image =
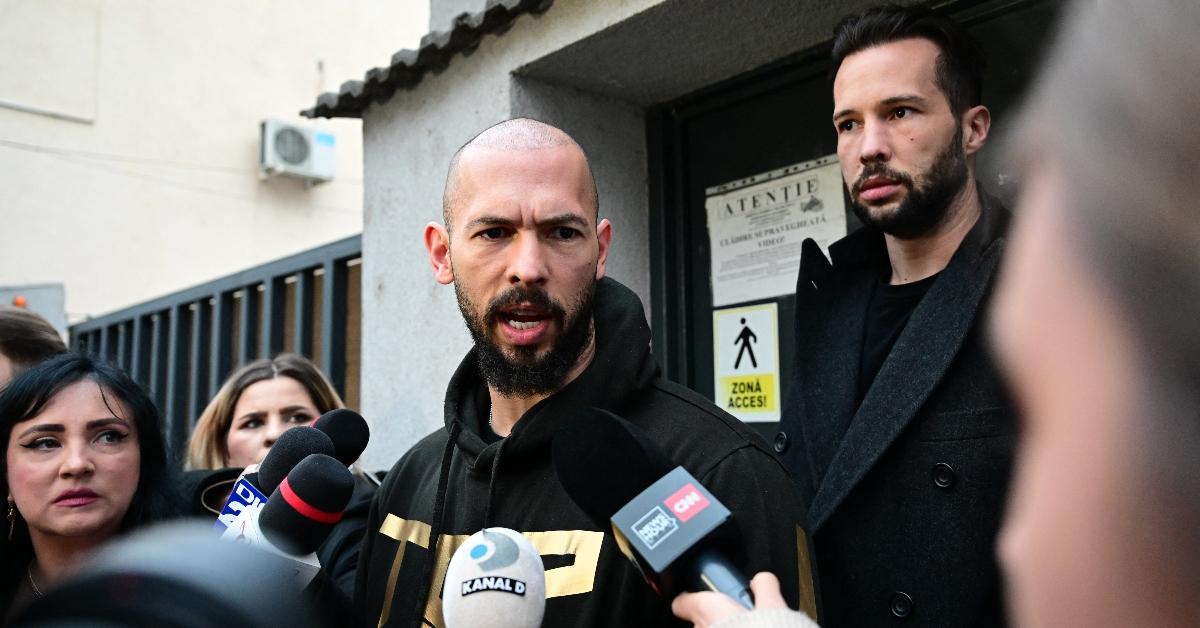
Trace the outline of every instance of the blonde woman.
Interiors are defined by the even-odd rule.
[[[240,368],[230,376],[200,416],[188,447],[185,468],[189,470],[235,467],[241,468],[261,461],[280,434],[292,427],[310,424],[323,414],[337,408],[343,408],[344,404],[330,383],[314,364],[302,356],[291,354],[280,354],[274,358],[255,361]]]
[[[310,360],[295,354],[281,354],[273,358],[255,361],[240,368],[230,376],[200,416],[189,443],[185,464],[185,494],[192,496],[192,509],[196,514],[216,516],[241,468],[261,461],[282,433],[294,427],[311,424],[324,413],[344,407],[343,402],[328,380]],[[369,503],[377,483],[367,474],[355,468],[356,474],[355,493],[343,517],[317,552],[324,570],[347,595],[352,595],[355,571]]]

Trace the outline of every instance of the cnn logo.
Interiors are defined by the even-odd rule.
[[[681,522],[686,522],[708,507],[711,502],[690,482],[663,501],[673,514],[679,518]]]

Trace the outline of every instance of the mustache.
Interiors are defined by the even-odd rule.
[[[861,192],[862,186],[868,178],[881,176],[898,182],[910,190],[914,188],[912,177],[903,172],[889,168],[886,164],[879,162],[873,162],[866,165],[851,187],[852,196],[858,196]]]
[[[525,286],[513,286],[491,301],[485,314],[486,320],[493,323],[498,320],[502,309],[514,305],[526,303],[550,313],[559,323],[565,319],[566,313],[565,308],[551,297],[542,289]]]

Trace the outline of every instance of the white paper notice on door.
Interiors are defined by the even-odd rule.
[[[847,234],[841,172],[836,154],[823,157],[706,189],[706,209],[711,258],[711,277],[714,307],[776,297],[794,292],[803,239],[812,238],[827,252],[828,245]]]

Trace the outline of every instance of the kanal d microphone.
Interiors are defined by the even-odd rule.
[[[447,569],[443,594],[443,614],[447,628],[539,628],[543,619],[545,604],[545,580],[544,565],[537,551],[519,532],[505,528],[488,528],[471,535],[453,555]]]
[[[606,411],[589,407],[557,433],[552,444],[552,455],[558,479],[572,500],[601,527],[611,526],[621,551],[635,563],[649,584],[660,594],[671,597],[684,590],[709,590],[725,593],[749,609],[754,606],[746,578],[725,555],[722,545],[729,540],[731,512],[683,467],[675,465],[652,441],[633,425]]]
[[[359,458],[369,442],[370,432],[367,423],[363,417],[354,411],[342,408],[333,410],[324,414],[311,426],[325,433],[333,443],[335,451],[333,456],[347,466],[351,465]]]

